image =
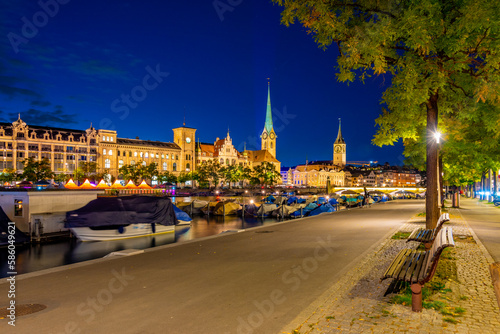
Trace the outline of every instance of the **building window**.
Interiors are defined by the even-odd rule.
[[[179,160],[178,155],[176,155],[175,158],[175,160]]]
[[[135,165],[136,162],[133,160],[131,160],[130,165]]]
[[[159,154],[157,152],[156,154],[156,158],[158,159],[159,158]]]
[[[145,153],[145,158],[148,158],[148,152]]]
[[[227,157],[226,162],[226,164],[229,165],[229,159]]]
[[[113,142],[113,137],[110,137],[110,141]]]
[[[123,160],[119,160],[118,164],[118,168],[122,168],[124,164]]]
[[[143,155],[143,152],[140,152],[140,156],[142,159]]]
[[[106,159],[105,162],[105,168],[110,168],[110,159]]]
[[[132,157],[132,153],[133,152],[129,151],[129,157]]]
[[[177,164],[175,163],[173,163],[173,171],[177,171]]]
[[[137,151],[134,152],[134,157],[137,157]]]
[[[164,154],[163,155],[162,153],[161,158],[164,159]]]
[[[162,167],[165,172],[167,169],[167,163],[165,162],[163,162],[163,166]]]
[[[166,159],[169,159],[169,154],[166,154]]]
[[[146,166],[146,161],[143,161],[142,164],[144,166]]]
[[[110,149],[108,154],[111,156],[112,154],[112,149],[111,151]]]
[[[120,156],[120,152],[121,151],[117,150],[117,156]]]
[[[105,149],[103,149],[103,155],[106,155],[107,154],[107,150]]]
[[[224,164],[224,160],[222,157],[220,160],[220,164]]]
[[[190,165],[188,162],[186,165],[186,171],[189,171],[190,169]]]
[[[20,199],[15,199],[14,202],[15,203],[14,208],[14,216],[23,216],[23,201]]]

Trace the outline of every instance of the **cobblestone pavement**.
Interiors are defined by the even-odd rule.
[[[348,273],[322,297],[323,303],[304,321],[291,328],[287,328],[280,333],[306,334],[331,333],[500,333],[500,313],[492,284],[488,265],[494,261],[469,227],[458,209],[450,209],[450,221],[444,226],[452,226],[455,242],[455,252],[457,279],[449,281],[445,286],[452,291],[446,294],[448,305],[465,309],[463,316],[451,318],[457,320],[457,324],[445,321],[445,316],[433,309],[425,309],[420,313],[412,312],[411,307],[389,303],[391,295],[383,296],[392,280],[378,281],[401,248],[417,247],[419,243],[400,240],[388,239]],[[424,217],[413,217],[399,229],[399,232],[411,232],[414,228],[426,225]]]

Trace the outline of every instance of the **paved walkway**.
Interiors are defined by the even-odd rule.
[[[390,278],[379,284],[379,279],[400,249],[410,247],[415,247],[417,243],[406,243],[406,240],[397,240],[389,239],[376,249],[355,268],[351,270],[313,305],[280,332],[297,334],[338,333],[500,333],[500,312],[492,285],[488,266],[493,260],[463,217],[459,209],[449,209],[451,221],[444,226],[452,226],[455,240],[455,254],[457,269],[457,281],[450,281],[446,286],[452,290],[448,295],[450,305],[465,308],[463,316],[455,318],[460,322],[455,324],[444,321],[444,316],[437,311],[425,308],[422,313],[411,312],[411,306],[398,305],[389,303],[391,295],[383,296],[390,283]],[[425,225],[425,220],[421,217],[413,217],[398,230],[402,232],[410,232],[416,227]]]

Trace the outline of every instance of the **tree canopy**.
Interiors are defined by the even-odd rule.
[[[470,126],[472,121],[480,118],[480,111],[486,103],[493,107],[493,117],[484,121],[492,124],[500,124],[498,108],[500,87],[499,82],[499,50],[500,8],[494,0],[408,0],[404,1],[356,0],[333,1],[315,0],[272,0],[284,7],[282,22],[287,26],[298,20],[313,36],[318,45],[325,48],[334,43],[338,48],[337,75],[338,81],[351,82],[357,77],[363,80],[373,75],[382,76],[391,83],[382,96],[383,111],[376,121],[378,130],[372,142],[377,145],[390,145],[402,138],[407,146],[418,142],[425,143],[425,157],[428,180],[426,203],[428,228],[434,226],[438,218],[437,202],[437,176],[438,146],[433,136],[438,130],[451,129],[450,133],[456,133],[456,127]],[[445,140],[442,152],[448,153]],[[466,140],[461,140],[464,146],[472,144]],[[415,156],[419,151],[406,153]],[[449,163],[457,164],[450,158]],[[498,143],[498,133],[494,138]]]

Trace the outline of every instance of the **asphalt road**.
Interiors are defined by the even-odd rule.
[[[16,304],[39,303],[47,306],[46,310],[17,318],[15,331],[5,320],[0,320],[0,332],[5,333],[206,333],[275,333],[288,324],[340,278],[343,272],[353,265],[373,247],[377,246],[415,213],[423,211],[425,203],[421,200],[402,200],[373,206],[369,208],[356,209],[252,229],[242,232],[179,243],[149,250],[142,254],[110,260],[93,260],[86,264],[75,264],[33,275],[17,276],[15,288]],[[0,284],[0,308],[6,306],[9,284],[3,279]]]
[[[500,208],[495,207],[491,204],[487,204],[483,202],[480,202],[476,199],[461,198],[460,203],[460,211],[465,219],[493,258],[496,262],[500,261]]]

